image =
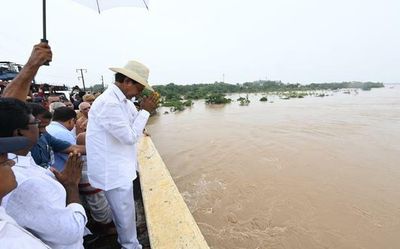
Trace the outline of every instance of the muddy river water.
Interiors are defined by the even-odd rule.
[[[400,85],[355,93],[331,92],[332,96],[282,100],[275,96],[268,96],[269,102],[260,102],[261,94],[249,95],[251,102],[249,106],[241,106],[236,102],[222,106],[206,106],[203,101],[197,101],[192,108],[179,113],[161,114],[151,118],[148,127],[154,142],[211,248],[217,249],[262,248],[315,249],[320,248],[355,249],[400,248]],[[237,99],[239,95],[232,95],[231,99]]]

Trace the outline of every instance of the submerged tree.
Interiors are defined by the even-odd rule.
[[[220,93],[215,93],[208,95],[206,98],[206,104],[226,104],[231,102],[232,100],[228,98],[225,98],[225,95]]]
[[[249,105],[250,101],[248,98],[248,94],[247,93],[246,98],[240,97],[237,99],[240,103],[241,106]]]

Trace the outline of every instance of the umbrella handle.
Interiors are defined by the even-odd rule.
[[[43,39],[42,37],[41,42],[48,43],[46,31],[46,0],[42,0],[43,16],[42,15],[43,19]],[[42,65],[44,65],[48,66],[49,65],[49,61],[47,61]]]
[[[46,61],[43,65],[49,66],[50,65],[50,61]],[[48,43],[48,40],[46,39],[41,39],[41,42],[46,43]]]

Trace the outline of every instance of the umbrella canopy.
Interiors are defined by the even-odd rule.
[[[93,9],[99,12],[113,8],[120,7],[141,7],[149,9],[148,6],[149,0],[72,0],[74,1],[88,7]],[[43,37],[40,41],[48,43],[47,37],[46,28],[46,0],[42,0],[42,7],[43,11],[42,15],[43,21]],[[43,65],[49,65],[49,62],[47,62]]]
[[[85,6],[95,10],[99,12],[99,13],[105,10],[106,10],[117,7],[141,7],[149,9],[148,8],[148,4],[149,0],[72,0],[74,1]]]

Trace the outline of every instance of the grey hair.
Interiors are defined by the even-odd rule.
[[[66,105],[64,103],[60,102],[54,102],[50,104],[49,107],[49,111],[53,114],[54,114],[54,110],[61,107],[65,107]]]

